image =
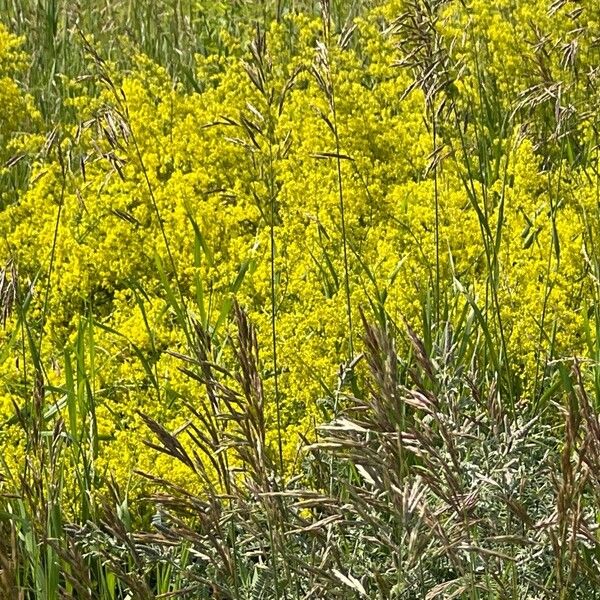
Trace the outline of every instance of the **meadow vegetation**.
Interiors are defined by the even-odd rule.
[[[600,188],[598,131],[600,115],[600,10],[592,0],[370,0],[243,2],[116,0],[108,2],[0,1],[0,598],[44,599],[257,598],[594,598],[600,582],[600,338]]]

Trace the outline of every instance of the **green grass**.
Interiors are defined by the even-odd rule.
[[[9,533],[2,574],[5,597],[37,598],[88,597],[98,598],[163,597],[226,598],[305,598],[311,589],[318,597],[357,597],[380,598],[430,597],[435,590],[465,598],[573,597],[573,590],[592,598],[599,583],[598,550],[591,542],[600,486],[592,475],[600,464],[600,434],[595,396],[588,396],[578,363],[562,367],[549,401],[565,400],[562,417],[549,421],[525,412],[515,418],[506,389],[489,375],[480,321],[471,309],[456,329],[448,326],[435,330],[430,351],[410,328],[395,335],[365,323],[364,356],[354,368],[364,367],[365,387],[357,397],[343,378],[334,396],[345,407],[334,420],[320,427],[318,441],[305,448],[301,478],[282,478],[265,450],[264,406],[254,330],[239,307],[234,308],[239,337],[233,342],[240,370],[227,375],[213,369],[211,339],[199,329],[194,344],[199,361],[191,369],[201,371],[208,389],[219,389],[219,409],[211,415],[200,415],[186,402],[191,418],[202,421],[204,432],[187,429],[196,451],[185,450],[176,437],[150,418],[146,418],[153,447],[190,467],[191,481],[203,484],[200,495],[163,480],[155,481],[154,515],[145,528],[134,527],[126,495],[115,486],[98,491],[94,474],[93,329],[91,321],[82,321],[74,352],[67,352],[66,389],[68,424],[59,420],[50,432],[34,401],[31,416],[21,415],[30,443],[28,468],[18,477],[21,493],[2,500],[2,525]],[[60,505],[66,465],[76,469],[79,500],[71,506]],[[244,477],[235,476],[217,451],[229,446],[244,465]],[[209,462],[217,469],[219,485],[205,471]],[[242,395],[228,386],[234,379],[240,383]],[[410,350],[404,357],[396,352],[406,344]]]
[[[298,0],[213,2],[205,0],[158,0],[154,3],[143,0],[118,0],[74,3],[64,0],[0,0],[0,19],[15,33],[25,38],[25,49],[32,59],[24,85],[35,97],[42,114],[49,123],[68,120],[72,115],[64,102],[69,96],[65,81],[89,77],[89,57],[80,36],[86,36],[101,52],[103,58],[123,69],[131,67],[134,52],[141,52],[166,68],[173,79],[191,89],[201,90],[204,84],[196,78],[195,55],[228,54],[232,50],[225,35],[238,39],[240,51],[253,38],[256,23],[264,27],[279,16],[298,11],[320,14],[320,3],[316,0]],[[356,15],[376,3],[372,0],[339,0],[331,2],[330,12],[334,27],[339,30]]]
[[[22,427],[27,459],[18,473],[1,463],[9,492],[0,497],[0,598],[42,599],[211,598],[251,599],[316,598],[595,598],[600,585],[600,550],[596,533],[600,498],[600,441],[599,300],[597,285],[588,308],[584,334],[593,364],[589,372],[575,359],[556,360],[552,324],[540,314],[540,348],[533,403],[519,405],[520,390],[498,300],[498,254],[503,231],[503,192],[498,198],[496,226],[489,219],[491,199],[479,193],[477,183],[496,179],[508,186],[507,166],[501,167],[511,115],[502,113],[484,73],[478,73],[479,101],[466,116],[452,100],[451,81],[444,79],[451,65],[410,42],[435,33],[413,29],[423,21],[407,19],[395,24],[417,84],[426,92],[433,153],[431,166],[437,184],[438,146],[446,127],[458,132],[450,156],[465,166],[464,191],[478,218],[487,276],[483,302],[455,280],[454,295],[446,298],[440,289],[440,243],[436,227],[436,259],[429,292],[422,299],[422,323],[395,323],[385,309],[385,298],[394,278],[382,286],[347,238],[344,216],[343,143],[337,130],[334,83],[327,62],[328,37],[313,71],[329,104],[335,154],[325,157],[336,168],[345,272],[340,276],[322,265],[323,288],[343,287],[347,300],[348,346],[337,389],[327,391],[328,419],[305,445],[298,474],[286,476],[281,449],[281,426],[278,406],[279,453],[275,461],[266,450],[265,402],[255,331],[242,308],[233,301],[224,302],[211,329],[201,286],[195,299],[184,297],[174,264],[156,263],[164,293],[188,342],[181,369],[205,387],[213,411],[199,415],[191,398],[181,398],[191,422],[183,432],[193,451],[159,423],[145,416],[150,447],[188,466],[192,485],[187,489],[144,473],[153,494],[131,507],[127,492],[96,469],[99,445],[95,410],[98,399],[95,330],[100,327],[91,310],[81,317],[75,340],[64,348],[64,381],[51,391],[44,387],[43,324],[32,326],[28,290],[16,287],[17,273],[6,268],[1,278],[0,299],[17,317],[24,379],[32,394],[27,406],[16,407],[14,421]],[[194,54],[228,52],[221,32],[226,31],[250,43],[256,22],[267,23],[289,9],[322,10],[316,3],[215,3],[120,1],[74,7],[67,2],[0,2],[0,14],[11,30],[24,35],[32,60],[24,86],[33,94],[47,124],[70,119],[63,79],[87,75],[92,67],[81,32],[102,57],[127,70],[131,45],[166,67],[174,79],[196,90],[202,87],[194,73]],[[270,88],[259,89],[263,94],[261,139],[265,141],[256,175],[266,172],[268,197],[261,199],[269,215],[271,268],[269,306],[276,401],[279,397],[277,354],[277,188],[272,154],[280,145],[271,120],[281,99]],[[360,325],[352,322],[348,262],[355,261],[376,289]],[[366,3],[339,2],[322,12],[337,33]],[[557,160],[586,161],[568,135],[546,152]],[[259,36],[248,71],[269,85],[268,68],[262,61]],[[560,175],[554,181],[548,172],[548,191],[554,213],[561,194]],[[150,361],[136,349],[157,395],[162,394]],[[219,361],[224,346],[236,357],[236,370],[226,371]],[[211,260],[196,224],[196,260]],[[596,248],[585,248],[596,281],[600,281]],[[233,340],[219,334],[226,321],[235,321],[238,336]],[[467,116],[473,124],[475,146],[466,139],[460,126]],[[234,297],[249,266],[243,264],[229,289]],[[549,250],[548,269],[561,258],[557,241]],[[257,135],[255,126],[240,124],[247,136]],[[552,127],[545,112],[540,118],[541,130]],[[145,294],[138,282],[131,282],[137,298]],[[53,284],[53,252],[46,285]],[[169,241],[163,229],[162,243],[170,256]],[[44,393],[58,400],[45,407]],[[233,462],[244,465],[242,474],[231,468]],[[588,215],[591,229],[600,215]],[[147,188],[158,212],[149,178]],[[439,205],[438,185],[431,202]],[[62,203],[57,206],[57,231]]]

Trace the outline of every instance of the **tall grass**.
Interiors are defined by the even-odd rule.
[[[145,0],[120,0],[96,2],[72,2],[65,0],[0,0],[0,20],[8,25],[12,31],[25,37],[25,48],[31,56],[31,64],[25,84],[35,95],[42,113],[50,123],[73,117],[64,101],[70,96],[65,81],[89,77],[89,64],[86,50],[81,43],[79,32],[93,33],[95,45],[102,49],[103,58],[125,69],[130,68],[134,52],[141,52],[167,68],[173,79],[199,92],[205,84],[196,77],[195,55],[226,54],[232,51],[227,36],[240,40],[240,49],[253,38],[255,22],[265,27],[276,18],[291,12],[320,13],[320,2],[316,0],[261,0],[253,3],[243,0],[221,3],[204,0],[160,0],[150,3]],[[363,12],[374,0],[339,0],[331,2],[331,16],[337,28]]]
[[[344,271],[344,287],[348,325],[348,363],[354,358],[351,295],[349,273],[348,242],[342,169],[342,160],[352,160],[352,158],[342,153],[336,106],[336,88],[329,57],[330,48],[333,43],[331,5],[330,1],[323,1],[321,15],[323,30],[322,35],[323,41],[319,44],[317,59],[313,72],[319,86],[327,100],[330,114],[322,117],[329,128],[334,138],[335,146],[335,152],[324,155],[335,160],[336,170],[340,219],[341,241]],[[341,32],[339,38],[341,44],[344,39],[348,39],[346,32]]]
[[[174,80],[200,90],[194,71],[194,53],[228,52],[220,37],[225,30],[252,45],[246,71],[261,96],[261,106],[249,106],[234,124],[256,156],[256,177],[266,183],[267,197],[256,197],[270,241],[270,354],[274,394],[269,394],[255,328],[233,297],[246,273],[243,266],[216,315],[207,308],[200,286],[196,299],[185,295],[124,101],[115,93],[115,116],[139,160],[170,264],[157,263],[163,290],[188,346],[176,355],[186,376],[203,387],[206,411],[195,398],[181,398],[187,424],[175,433],[144,413],[149,448],[183,464],[189,474],[189,487],[139,471],[153,492],[132,508],[127,493],[98,468],[96,333],[99,326],[92,309],[80,319],[75,340],[64,348],[64,377],[60,386],[49,386],[43,352],[45,310],[34,326],[29,310],[32,287],[11,263],[0,272],[0,322],[16,314],[22,354],[23,379],[30,398],[25,406],[15,406],[15,418],[26,441],[20,472],[0,462],[0,599],[253,598],[595,598],[600,584],[597,514],[600,503],[600,401],[598,284],[600,271],[591,233],[585,251],[595,283],[585,330],[592,375],[579,359],[555,357],[552,327],[541,312],[534,402],[519,406],[519,390],[499,303],[499,248],[503,233],[504,190],[507,186],[509,131],[518,112],[538,105],[530,98],[505,115],[482,68],[476,72],[480,104],[464,108],[455,103],[452,74],[460,71],[436,31],[436,2],[415,2],[387,33],[398,36],[403,67],[411,70],[425,97],[432,144],[430,169],[434,174],[435,254],[432,294],[422,302],[422,323],[396,323],[385,311],[384,290],[367,299],[372,311],[354,319],[349,271],[355,266],[376,281],[347,236],[344,188],[344,147],[336,113],[336,76],[328,59],[335,43],[349,40],[347,24],[362,8],[359,2],[208,3],[120,1],[90,6],[59,2],[0,2],[1,15],[14,31],[26,34],[32,61],[27,83],[48,121],[70,119],[62,77],[87,76],[91,59],[101,71],[106,58],[128,67],[121,36],[168,68]],[[321,11],[325,28],[312,72],[331,109],[325,119],[336,151],[318,156],[335,164],[349,351],[328,404],[335,409],[304,443],[300,471],[290,474],[283,462],[278,349],[278,162],[285,157],[286,142],[278,137],[277,121],[297,73],[280,89],[274,89],[265,52],[264,26],[289,10]],[[448,159],[465,164],[464,190],[478,218],[487,274],[483,303],[455,277],[455,291],[442,293],[438,174]],[[570,123],[550,123],[545,112],[540,134],[555,160],[584,161],[568,135],[551,137]],[[269,451],[265,405],[272,396],[276,405],[277,453]],[[46,275],[46,300],[53,281],[54,250],[63,206],[59,198],[54,241]],[[553,180],[549,170],[548,186],[553,218],[560,198],[561,172]],[[561,257],[556,235],[548,255],[548,271]],[[502,181],[496,207],[486,191],[492,180]],[[224,347],[233,354],[235,368],[227,369],[219,362]],[[161,397],[157,376],[141,352],[139,357]],[[235,323],[235,339],[219,333],[226,319]],[[198,256],[204,251],[199,227],[193,222]],[[63,195],[69,175],[62,157]],[[590,231],[599,215],[587,215]],[[499,215],[494,228],[489,214],[493,209]],[[461,123],[473,123],[468,138]]]
[[[561,369],[562,421],[550,426],[536,416],[514,416],[505,402],[507,398],[479,365],[485,349],[464,342],[479,326],[473,313],[458,331],[447,325],[436,332],[431,353],[410,327],[402,336],[413,352],[407,361],[397,354],[397,341],[377,327],[365,324],[364,355],[366,384],[362,396],[346,396],[346,408],[331,422],[321,426],[319,440],[303,449],[306,457],[301,478],[281,479],[265,447],[264,401],[255,334],[243,311],[236,306],[238,372],[220,375],[200,358],[207,388],[220,408],[216,417],[231,423],[226,430],[187,403],[191,422],[186,432],[194,450],[186,449],[177,437],[146,416],[153,448],[185,464],[203,486],[201,495],[164,480],[155,481],[161,490],[152,500],[156,507],[152,533],[132,532],[126,504],[113,487],[111,500],[98,508],[97,516],[77,525],[64,525],[62,513],[29,524],[39,537],[25,527],[26,519],[52,499],[26,487],[24,497],[35,505],[22,506],[23,499],[6,499],[10,507],[19,507],[21,518],[13,517],[19,554],[29,557],[17,570],[21,585],[31,586],[33,597],[54,597],[49,589],[76,589],[86,597],[161,597],[159,593],[200,598],[290,597],[366,598],[439,597],[489,598],[546,597],[594,597],[599,578],[595,515],[600,490],[595,473],[600,461],[598,417],[576,361]],[[57,430],[44,452],[40,447],[40,461],[48,461],[48,478],[56,483]],[[198,330],[197,356],[207,356],[209,335]],[[226,453],[243,467],[234,474],[219,457]],[[218,484],[206,472],[208,462],[218,469]]]

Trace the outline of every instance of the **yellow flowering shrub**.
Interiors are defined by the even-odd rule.
[[[13,183],[10,178],[6,165],[7,161],[16,156],[22,150],[36,144],[30,139],[25,139],[24,134],[33,131],[35,127],[39,127],[39,114],[35,107],[31,96],[25,93],[17,78],[25,69],[27,62],[27,55],[20,49],[24,40],[12,34],[0,23],[0,180],[3,184],[0,188],[0,208],[6,202],[9,191]]]
[[[12,34],[0,23],[0,210],[4,210],[7,203],[13,198],[17,180],[10,171],[8,163],[13,159],[17,159],[20,152],[36,145],[37,141],[25,135],[29,131],[33,130],[35,126],[39,127],[39,115],[30,96],[24,92],[17,78],[25,70],[28,56],[21,49],[23,40]],[[0,410],[4,416],[13,412],[9,382],[14,381],[14,357],[9,358],[5,357],[0,368]],[[2,252],[4,259],[12,254],[10,242],[4,234],[2,240]],[[5,330],[0,332],[0,342],[4,342],[11,334]]]
[[[180,371],[181,361],[165,350],[187,353],[186,342],[165,286],[184,299],[187,308],[221,340],[227,331],[226,310],[235,295],[258,327],[271,447],[277,444],[271,321],[271,272],[275,274],[277,352],[285,463],[293,463],[300,434],[309,435],[322,416],[318,399],[335,386],[338,365],[349,357],[351,338],[359,352],[360,310],[383,310],[391,321],[420,323],[423,307],[437,283],[448,306],[474,304],[493,313],[496,302],[510,360],[523,381],[523,400],[528,401],[535,370],[552,344],[556,355],[583,351],[581,308],[592,284],[582,249],[598,233],[587,226],[596,209],[596,179],[572,160],[542,165],[536,138],[512,121],[485,150],[498,158],[493,174],[480,175],[488,166],[472,127],[461,138],[453,119],[471,106],[483,106],[477,68],[484,70],[487,84],[498,90],[498,114],[510,115],[536,80],[530,73],[538,51],[525,29],[531,21],[567,44],[571,25],[565,7],[551,17],[541,3],[474,2],[447,2],[439,17],[439,32],[457,66],[455,113],[449,112],[435,144],[445,157],[431,169],[434,146],[422,89],[411,86],[414,74],[398,66],[397,38],[381,32],[405,7],[403,2],[387,2],[359,20],[348,44],[323,39],[320,20],[301,15],[289,16],[266,31],[266,51],[254,58],[248,52],[198,59],[199,93],[173,84],[165,69],[140,55],[132,72],[120,73],[104,65],[113,82],[93,96],[82,93],[71,101],[81,125],[63,127],[59,156],[36,161],[27,191],[0,212],[1,259],[15,261],[22,276],[36,281],[30,316],[39,321],[44,314],[45,286],[50,285],[42,348],[51,384],[60,387],[64,372],[64,349],[75,345],[80,322],[94,316],[95,381],[101,464],[126,481],[133,467],[177,477],[172,462],[144,448],[146,434],[138,410],[147,413],[173,431],[186,424],[181,397],[203,406],[203,389]],[[14,316],[2,336],[13,352],[3,355],[0,420],[8,420],[23,399]],[[1,53],[17,52],[14,40],[0,31],[0,77],[8,78],[0,93],[16,95],[0,104],[0,134],[31,106],[5,68]],[[486,255],[484,241],[494,244],[494,265]],[[1,112],[8,102],[20,108],[9,117]],[[552,55],[551,67],[567,71],[567,66]],[[490,233],[484,232],[476,207],[485,215]],[[271,224],[275,242],[275,261],[271,265]],[[592,140],[589,122],[578,130]],[[583,84],[574,80],[574,94],[583,94]],[[347,312],[346,279],[352,313]]]

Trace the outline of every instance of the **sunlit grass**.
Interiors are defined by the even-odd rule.
[[[0,598],[44,599],[209,598],[594,598],[600,583],[600,547],[597,540],[600,452],[598,135],[595,63],[600,22],[581,20],[594,6],[561,2],[493,7],[481,2],[215,2],[123,0],[102,3],[0,2],[0,20],[21,38],[26,57],[0,49],[0,75],[6,83],[8,114],[0,110],[0,136],[8,152],[0,177],[4,266],[0,272],[0,393],[4,422],[0,423]]]

